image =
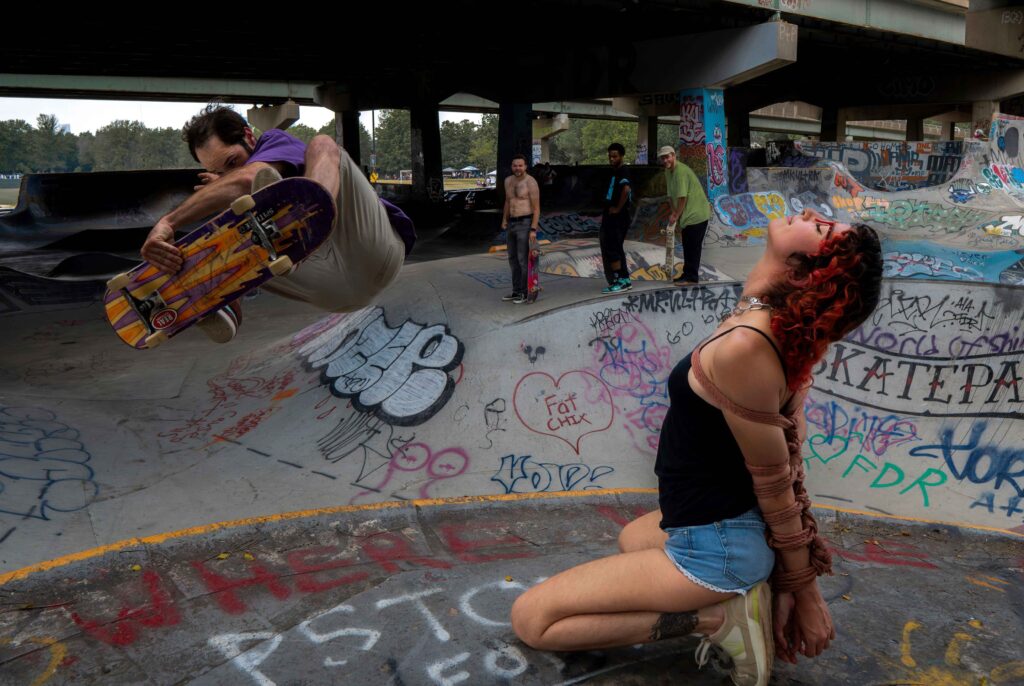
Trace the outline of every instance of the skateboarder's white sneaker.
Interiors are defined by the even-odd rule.
[[[271,184],[283,179],[282,175],[273,167],[268,165],[259,169],[254,177],[251,188],[251,192],[254,193]]]
[[[521,294],[517,294],[512,301],[514,305],[515,304],[522,304],[526,302],[526,296],[525,296]]]
[[[196,325],[215,343],[227,343],[236,335],[241,319],[240,311],[229,305],[201,319]]]
[[[515,301],[518,297],[522,297],[517,293],[513,292],[502,296],[501,301],[506,302]]]

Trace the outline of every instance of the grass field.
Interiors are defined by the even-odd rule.
[[[479,179],[458,179],[444,178],[444,190],[474,189],[483,187],[478,185]],[[413,183],[409,180],[382,180],[377,182],[381,184],[402,185],[410,185]]]
[[[0,205],[16,205],[19,192],[19,188],[0,188]]]

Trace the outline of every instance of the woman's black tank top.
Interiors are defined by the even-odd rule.
[[[668,383],[670,403],[661,431],[655,469],[658,481],[662,528],[703,525],[738,516],[757,505],[751,476],[745,465],[743,455],[721,411],[696,394],[687,382],[692,360],[688,354],[671,372]],[[772,346],[782,364],[782,356],[775,344],[765,333],[753,327],[738,325],[703,343],[701,349],[714,340],[737,328],[751,329],[762,335]]]

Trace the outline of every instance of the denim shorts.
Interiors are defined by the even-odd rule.
[[[669,537],[665,544],[665,552],[676,567],[694,583],[717,592],[743,594],[770,576],[775,562],[774,553],[765,540],[765,524],[757,507],[737,517],[705,525],[671,528],[664,529]]]

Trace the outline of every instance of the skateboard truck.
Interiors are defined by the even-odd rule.
[[[129,304],[140,320],[145,325],[149,335],[146,338],[147,347],[152,348],[167,340],[167,334],[156,328],[153,323],[154,313],[158,313],[168,309],[167,305],[159,291],[154,291],[143,299],[136,298],[125,288],[123,292]]]
[[[252,235],[251,239],[253,243],[267,251],[269,259],[268,267],[275,276],[279,276],[288,272],[293,266],[292,260],[286,256],[279,256],[273,244],[273,239],[281,234],[277,226],[271,221],[264,223],[251,211],[255,206],[255,201],[251,195],[242,195],[231,204],[232,213],[244,217],[248,220],[238,226],[238,231],[243,234],[248,230]]]

